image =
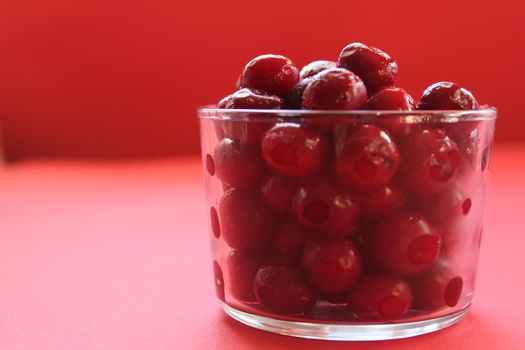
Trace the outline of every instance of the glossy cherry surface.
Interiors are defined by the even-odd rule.
[[[322,71],[333,68],[337,67],[337,63],[332,61],[322,60],[318,60],[310,63],[304,66],[300,71],[300,79],[302,80],[315,75]]]
[[[411,279],[411,283],[414,293],[414,306],[419,309],[428,310],[435,310],[446,307],[453,307],[457,305],[462,293],[463,287],[463,278],[453,270],[450,262],[444,261],[440,261],[428,271]]]
[[[411,306],[412,300],[412,292],[410,287],[404,280],[399,277],[381,274],[370,274],[362,277],[348,295],[348,303],[351,310],[356,314],[358,318],[366,320],[395,320],[407,313]]]
[[[282,123],[276,125],[265,133],[262,142],[262,151],[263,157],[267,165],[274,171],[282,175],[293,177],[299,177],[312,175],[321,170],[326,163],[328,150],[328,144],[323,134],[316,129],[304,125],[288,123]]]
[[[403,89],[398,87],[387,87],[380,90],[368,99],[367,104],[367,108],[371,110],[399,110],[408,111],[416,109],[415,103],[411,95]],[[401,140],[412,131],[418,127],[418,124],[412,122],[409,118],[393,115],[383,115],[381,118],[381,127],[385,129],[395,140]]]
[[[401,147],[403,158],[400,177],[406,189],[415,193],[424,194],[435,193],[445,189],[452,182],[460,161],[460,153],[456,144],[440,129],[424,129],[417,130],[407,136]]]
[[[228,97],[226,102],[224,108],[231,109],[278,109],[283,107],[283,101],[280,97],[256,90],[252,90],[245,88],[238,90]]]
[[[270,174],[263,183],[261,190],[262,195],[268,206],[279,214],[287,213],[291,211],[292,202],[292,198],[297,186],[297,180],[279,175]]]
[[[273,123],[251,121],[249,122],[234,119],[230,120],[216,120],[214,123],[217,135],[220,140],[225,137],[258,147],[265,132],[272,127]],[[284,105],[284,101],[279,97],[260,92],[247,89],[241,89],[220,101],[221,108],[232,109],[281,109]]]
[[[337,68],[334,68],[325,70],[314,76],[305,88],[302,99],[302,106],[304,109],[323,110],[347,110],[360,109],[365,105],[367,97],[366,89],[361,79],[355,74],[345,69]]]
[[[297,220],[302,224],[312,229],[321,234],[329,236],[347,235],[351,233],[355,230],[359,217],[359,210],[356,198],[338,185],[330,178],[320,176],[312,178],[306,178],[301,181],[294,195],[292,204],[294,209]]]
[[[375,110],[403,110],[408,111],[416,109],[415,103],[412,97],[408,92],[401,88],[397,87],[387,87],[380,90],[369,98],[367,104],[368,109]]]
[[[316,299],[314,294],[310,287],[305,280],[299,268],[278,262],[266,264],[258,270],[253,285],[253,289],[258,301],[267,309],[280,314],[301,314],[313,307]]]
[[[299,80],[299,72],[290,59],[280,55],[267,54],[259,56],[250,61],[245,67],[240,79],[240,83],[242,87],[259,90],[282,97],[287,96]]]
[[[339,57],[338,66],[350,70],[359,76],[366,86],[368,92],[372,94],[385,87],[394,85],[397,79],[398,71],[398,67],[396,61],[392,59],[389,55],[379,49],[356,42],[348,45],[342,50]]]
[[[389,215],[377,223],[372,231],[368,242],[371,255],[379,267],[385,272],[405,276],[415,275],[430,268],[439,255],[441,239],[437,229],[433,228],[422,215],[414,212],[406,211]]]
[[[217,144],[214,151],[215,167],[217,177],[225,183],[231,186],[241,187],[254,186],[260,182],[265,173],[265,169],[264,162],[262,161],[260,152],[257,148],[246,145],[242,145],[240,142],[225,138]]]
[[[308,280],[315,289],[321,293],[328,294],[336,294],[348,291],[354,284],[357,280],[361,272],[362,265],[360,255],[354,243],[350,240],[346,238],[323,238],[309,244],[305,249],[303,255],[303,266],[307,276]]]
[[[333,164],[333,171],[340,183],[352,190],[357,191],[371,191],[387,184],[394,176],[399,168],[400,160],[400,156],[396,145],[385,131],[374,125],[364,125],[355,129],[351,128],[346,135],[336,146],[335,160]]]
[[[230,247],[247,249],[264,247],[271,241],[277,222],[277,218],[274,212],[267,206],[259,193],[251,189],[232,188],[224,193],[219,202],[219,220],[221,227],[221,233],[224,240]]]
[[[418,105],[418,109],[423,110],[473,110],[478,109],[478,104],[471,92],[451,82],[439,82],[430,86],[424,91],[422,96]]]

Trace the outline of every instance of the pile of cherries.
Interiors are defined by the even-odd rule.
[[[237,301],[269,313],[301,315],[313,310],[318,301],[347,306],[351,318],[367,320],[392,320],[401,318],[410,310],[429,312],[457,305],[463,290],[463,279],[444,252],[449,224],[467,215],[473,203],[456,179],[464,164],[470,162],[468,139],[478,124],[473,122],[451,124],[408,123],[400,118],[386,116],[373,123],[324,123],[320,121],[282,122],[214,120],[219,143],[206,157],[207,173],[221,180],[224,192],[216,207],[210,208],[211,224],[215,239],[222,239],[231,249],[221,268],[216,261],[214,267],[219,297],[225,300],[222,268],[227,269],[227,290]],[[395,86],[398,70],[396,61],[379,49],[353,42],[342,50],[338,62],[315,61],[298,70],[288,58],[278,55],[262,55],[249,62],[240,76],[238,90],[220,101],[217,107],[227,109],[383,110],[473,110],[479,107],[472,94],[454,83],[440,82],[426,88],[418,104],[404,89]]]

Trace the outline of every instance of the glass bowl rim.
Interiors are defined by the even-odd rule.
[[[310,118],[313,120],[326,120],[337,119],[338,122],[351,121],[380,121],[381,119],[398,118],[400,117],[409,119],[413,122],[427,121],[455,123],[470,121],[496,120],[497,116],[497,109],[493,107],[489,107],[477,110],[414,110],[410,111],[402,110],[314,110],[292,109],[222,109],[208,106],[198,108],[198,115],[200,119],[251,121],[271,121],[275,119],[284,120],[288,119],[292,120]]]

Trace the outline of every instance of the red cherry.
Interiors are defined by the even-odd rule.
[[[254,281],[253,288],[258,301],[265,307],[274,312],[282,314],[301,314],[309,310],[315,303],[315,295],[304,279],[299,269],[287,264],[277,263],[269,263],[260,268],[257,273]]]
[[[296,189],[297,185],[296,180],[272,174],[265,181],[262,186],[261,191],[262,195],[269,207],[276,211],[277,213],[282,214],[289,212],[291,208],[292,197]]]
[[[314,177],[316,178],[305,179],[300,183],[296,191],[292,202],[297,220],[302,224],[321,233],[329,236],[346,235],[352,233],[355,229],[359,216],[359,212],[355,198],[328,178],[322,177]]]
[[[457,170],[460,159],[460,153],[455,143],[446,136],[442,130],[436,129],[424,129],[415,131],[408,136],[402,146],[403,161],[401,169],[401,179],[404,184],[405,188],[415,193],[424,194],[435,193],[445,189],[452,181]]]
[[[454,83],[448,82],[439,82],[430,86],[424,91],[418,106],[419,110],[476,110],[480,107],[471,92],[461,87]],[[479,125],[479,121],[469,121],[461,120],[460,122],[454,123],[449,123],[443,126],[447,133],[447,135],[457,142],[470,137]]]
[[[220,141],[215,147],[214,154],[217,177],[222,181],[232,186],[237,186],[241,187],[248,186],[254,186],[260,182],[265,173],[265,168],[258,149],[248,146],[244,146],[239,142],[227,138]]]
[[[256,298],[253,291],[253,283],[257,272],[264,262],[265,260],[265,256],[259,252],[247,251],[235,249],[228,254],[227,261],[229,281],[229,286],[231,294],[239,301],[247,303],[256,302]]]
[[[350,240],[346,238],[328,238],[318,240],[309,244],[305,249],[303,255],[303,267],[306,272],[308,280],[315,289],[324,294],[336,294],[346,292],[354,285],[360,274],[362,265],[360,255],[354,243]]]
[[[375,110],[399,110],[408,111],[416,109],[415,103],[411,95],[403,89],[398,87],[387,87],[382,89],[368,99],[367,104],[368,109]]]
[[[380,217],[393,212],[403,207],[406,200],[406,193],[397,185],[393,184],[389,184],[367,193],[363,193],[360,197],[360,207],[362,216],[368,219]]]
[[[299,80],[299,72],[290,59],[280,55],[269,55],[257,56],[247,64],[241,76],[241,86],[262,91],[282,97],[287,96]]]
[[[366,320],[394,320],[399,318],[405,314],[410,308],[412,301],[412,292],[409,285],[405,281],[398,277],[386,275],[375,274],[364,276],[351,291],[348,297],[349,306],[354,313],[360,318]]]
[[[252,120],[248,122],[241,120],[232,120],[224,119],[215,121],[215,127],[218,138],[221,139],[225,137],[241,142],[243,144],[249,144],[259,147],[260,141],[265,132],[273,125],[271,122],[257,122]],[[282,99],[276,96],[270,95],[257,91],[252,91],[248,89],[240,89],[231,95],[225,98],[226,102],[221,101],[221,105],[228,109],[279,109],[283,107],[284,103]]]
[[[387,184],[393,177],[399,168],[400,158],[397,147],[388,134],[376,126],[372,125],[363,125],[352,132],[348,133],[341,143],[336,145],[336,154],[333,169],[335,175],[342,184],[355,191],[371,191]]]
[[[363,83],[359,77],[353,73],[345,69],[337,68],[331,68],[323,71],[314,76],[305,88],[302,99],[302,106],[304,109],[323,110],[347,110],[360,109],[365,105],[367,97],[366,89]]]
[[[300,79],[302,80],[315,75],[322,71],[333,68],[336,68],[336,63],[331,61],[323,60],[318,60],[310,63],[304,66],[300,71]]]
[[[350,70],[359,76],[366,86],[367,90],[370,94],[374,93],[384,87],[390,86],[394,85],[397,79],[398,71],[397,63],[386,53],[374,47],[368,46],[361,43],[351,43],[344,48],[340,54],[339,59],[338,66]]]
[[[419,273],[428,269],[436,259],[439,254],[441,242],[441,238],[437,231],[424,219],[422,215],[414,212],[406,211],[392,214],[377,223],[376,227],[370,232],[369,245],[370,252],[374,260],[383,271],[399,275],[407,276]]]
[[[276,252],[284,256],[286,256],[296,260],[302,257],[303,251],[308,242],[313,238],[309,231],[292,219],[285,219],[281,224],[277,230],[277,232],[273,242],[273,247]]]
[[[414,199],[414,205],[433,223],[437,225],[449,225],[468,214],[472,206],[472,199],[466,194],[462,188],[457,185],[453,185],[445,190],[436,194],[425,196],[419,196]]]
[[[418,106],[418,109],[423,110],[473,110],[478,109],[478,104],[471,92],[461,87],[454,83],[448,82],[439,82],[430,86],[424,91]]]
[[[274,229],[277,223],[277,219],[274,213],[263,201],[259,193],[247,189],[233,188],[224,193],[219,202],[219,220],[221,227],[221,233],[224,240],[231,248],[242,248],[249,249],[263,247],[271,241]]]
[[[418,309],[431,311],[446,307],[452,307],[456,306],[460,298],[463,288],[463,281],[462,277],[453,271],[449,263],[445,261],[440,261],[429,270],[420,275],[415,276],[411,279],[411,283],[414,294],[414,307]]]
[[[275,126],[266,132],[262,142],[262,150],[263,158],[271,169],[282,175],[295,177],[299,177],[311,175],[322,169],[326,162],[328,145],[326,140],[323,135],[315,129],[303,125],[287,123],[282,123]]]
[[[404,89],[396,87],[387,87],[382,89],[368,99],[367,104],[368,109],[375,110],[397,110],[410,111],[416,109],[415,103],[413,99]],[[382,115],[379,120],[379,125],[383,128],[396,140],[403,140],[404,137],[417,128],[419,124],[411,122],[411,120],[405,116],[389,115]]]
[[[231,109],[278,109],[283,107],[283,101],[280,97],[264,93],[260,91],[245,88],[238,90],[229,96],[224,108]]]
[[[213,264],[214,282],[217,298],[223,302],[225,302],[224,280],[223,277],[222,271],[219,264],[215,261],[214,260]]]

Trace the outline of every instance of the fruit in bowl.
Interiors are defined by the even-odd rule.
[[[426,88],[419,101],[397,83],[399,71],[396,60],[380,49],[360,43],[352,43],[343,48],[337,60],[316,60],[299,69],[288,57],[273,54],[257,56],[242,69],[237,90],[221,100],[213,111],[214,138],[203,146],[206,156],[206,180],[214,189],[210,196],[213,203],[211,212],[215,260],[221,268],[220,284],[225,304],[248,313],[302,322],[335,321],[347,324],[413,322],[456,313],[467,307],[472,297],[472,286],[464,281],[472,281],[476,262],[470,257],[453,255],[455,245],[467,246],[474,241],[479,242],[480,212],[482,197],[473,194],[485,185],[487,164],[493,125],[474,115],[482,112],[473,94],[456,83],[438,82]],[[474,267],[462,268],[466,260]],[[472,255],[477,257],[477,244]]]

